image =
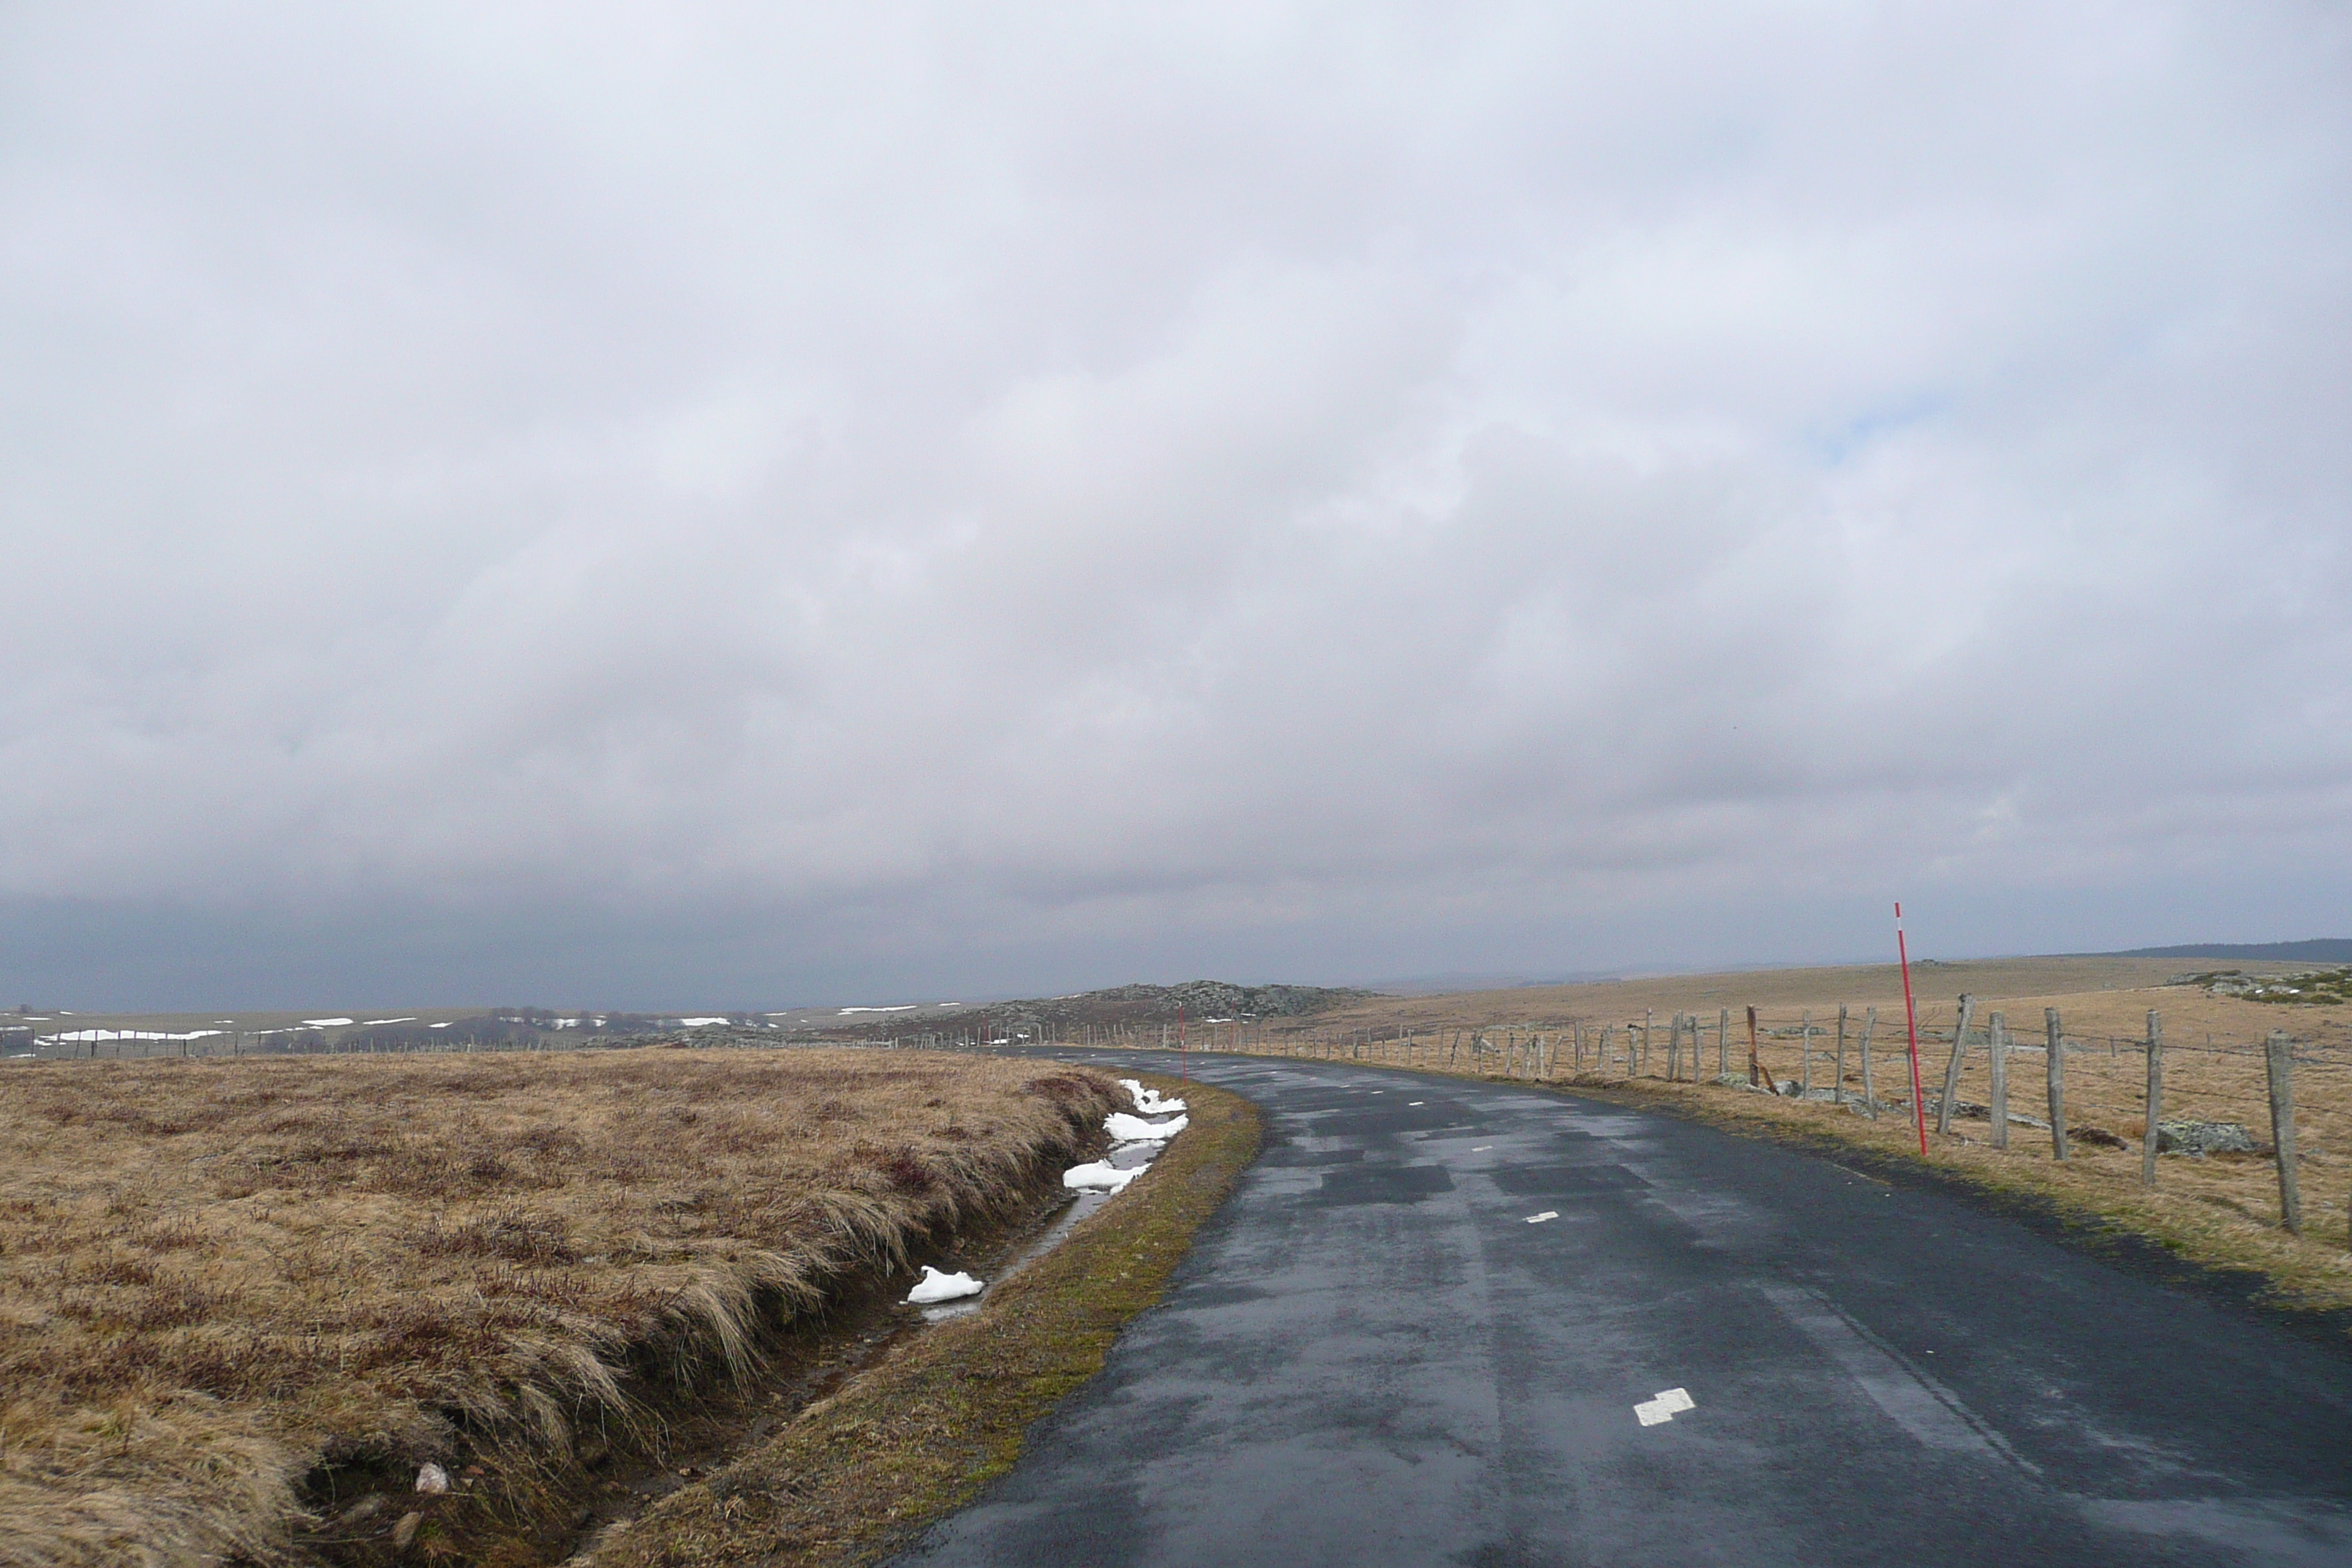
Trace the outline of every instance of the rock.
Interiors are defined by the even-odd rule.
[[[411,1511],[401,1518],[394,1528],[392,1538],[393,1544],[395,1550],[404,1552],[413,1543],[423,1519],[422,1512]]]
[[[352,1507],[337,1517],[335,1522],[339,1528],[346,1528],[357,1524],[382,1510],[388,1500],[383,1493],[370,1493],[361,1499]]]
[[[2119,1149],[2128,1147],[2126,1140],[2114,1132],[2094,1126],[2083,1125],[2070,1128],[2067,1132],[2070,1139],[2095,1146]]]
[[[450,1478],[446,1469],[436,1463],[427,1462],[420,1468],[414,1488],[419,1493],[436,1495],[446,1493],[450,1489]]]
[[[2158,1125],[2159,1152],[2199,1155],[2221,1152],[2254,1152],[2259,1150],[2255,1140],[2242,1123],[2160,1119]]]

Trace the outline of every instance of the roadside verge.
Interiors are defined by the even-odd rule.
[[[921,1527],[965,1504],[1016,1460],[1027,1426],[1098,1371],[1119,1328],[1159,1300],[1196,1230],[1221,1205],[1258,1152],[1263,1120],[1251,1102],[1228,1091],[1160,1077],[1144,1081],[1190,1102],[1190,1127],[1118,1198],[1079,1226],[1050,1253],[992,1291],[982,1310],[916,1337],[898,1354],[805,1410],[777,1435],[708,1479],[673,1493],[591,1558],[596,1568],[791,1568],[870,1563],[908,1542]]]

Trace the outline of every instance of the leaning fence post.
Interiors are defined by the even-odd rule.
[[[1990,1014],[1989,1022],[1990,1093],[1993,1146],[2004,1150],[2009,1146],[2008,1088],[2009,1042],[2004,1014],[1997,1011]]]
[[[1757,1026],[1757,1010],[1752,1005],[1746,1008],[1749,1043],[1748,1064],[1748,1082],[1751,1087],[1759,1086],[1760,1065],[1758,1051]]]
[[[2294,1121],[2291,1045],[2284,1030],[2272,1030],[2267,1037],[2265,1052],[2274,1147],[2278,1169],[2283,1228],[2298,1235],[2302,1229]]]
[[[2146,1115],[2142,1155],[2142,1178],[2144,1186],[2154,1188],[2157,1184],[2162,1095],[2163,1040],[2161,1013],[2152,1010],[2147,1014],[2147,1054]]]
[[[1958,1000],[1958,1016],[1952,1051],[1948,1066],[1937,1117],[1937,1130],[1939,1135],[1949,1134],[1953,1116],[1959,1072],[1966,1051],[1968,1034],[1972,1018],[1975,999],[1969,994],[1962,994]]]
[[[1730,1016],[1727,1006],[1720,1009],[1718,1023],[1718,1077],[1726,1077],[1729,1075],[1727,1052]]]
[[[2062,1163],[2068,1160],[2067,1134],[2064,1117],[2063,1079],[2063,1046],[2059,1011],[2053,1006],[2045,1009],[2047,1098],[2054,1159]]]
[[[1847,1032],[1849,1007],[1841,1003],[1838,1012],[1835,1076],[1832,1099],[1834,1103],[1841,1105],[1844,1103],[1843,1085],[1845,1078]]]

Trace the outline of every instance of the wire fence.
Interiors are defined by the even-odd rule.
[[[1899,1009],[1890,1017],[1873,1008],[1734,1009],[1425,1032],[1240,1024],[1191,1042],[1207,1048],[1440,1069],[1482,1077],[1566,1083],[1675,1082],[1727,1093],[1755,1093],[1923,1131],[1930,1146],[1972,1145],[2005,1159],[2061,1163],[2082,1179],[2189,1191],[2263,1224],[2352,1241],[2352,1047],[2273,1029],[2263,1040],[2166,1041],[2159,1012],[2138,1037],[2069,1032],[2055,1007],[2018,1020],[1965,999],[1957,1021],[1918,1030],[1916,1090],[1911,1038]]]
[[[2273,1030],[2263,1040],[2167,1041],[2158,1012],[2138,1037],[2069,1032],[2058,1009],[2016,1019],[1963,999],[1959,1019],[1918,1030],[1916,1091],[1910,1037],[1901,1016],[1866,1007],[1748,1009],[1551,1021],[1480,1029],[1336,1028],[1294,1019],[999,1028],[980,1024],[862,1042],[902,1048],[967,1049],[1053,1044],[1150,1049],[1211,1049],[1432,1068],[1488,1078],[1593,1084],[1643,1080],[1769,1096],[1924,1130],[1932,1145],[1975,1145],[2009,1159],[2061,1162],[2082,1179],[2187,1190],[2262,1223],[2352,1239],[2352,1046]],[[43,1057],[89,1059],[557,1050],[646,1045],[649,1039],[448,1030],[393,1039],[362,1032],[89,1029],[42,1040]],[[713,1045],[852,1044],[768,1031],[716,1030],[693,1041]]]

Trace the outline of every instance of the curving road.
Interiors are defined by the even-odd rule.
[[[2352,1564],[2352,1357],[2114,1267],[1937,1192],[1896,1187],[1832,1163],[1671,1119],[1542,1091],[1329,1064],[1196,1057],[1193,1075],[1246,1094],[1267,1112],[1265,1152],[1180,1268],[1164,1304],[1132,1322],[1097,1378],[1034,1429],[1018,1467],[974,1506],[938,1525],[900,1563],[946,1565],[1691,1564]],[[1678,1387],[1694,1406],[1645,1426],[1634,1408]],[[1164,1072],[1165,1054],[1043,1053]]]

